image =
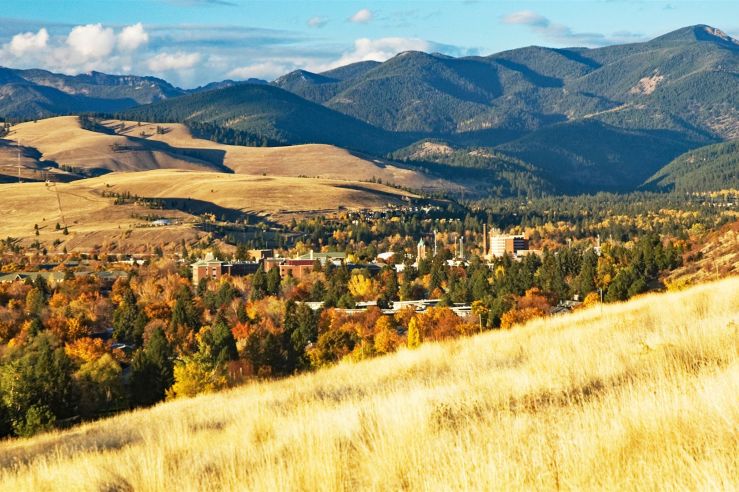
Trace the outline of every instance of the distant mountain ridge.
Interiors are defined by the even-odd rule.
[[[246,141],[270,144],[327,143],[378,156],[395,155],[453,178],[450,174],[479,175],[479,187],[500,195],[502,186],[515,195],[539,182],[547,191],[572,193],[635,190],[674,159],[693,149],[739,138],[739,42],[718,29],[703,24],[682,28],[645,42],[595,48],[551,48],[531,46],[485,56],[459,57],[411,51],[399,54],[384,62],[360,62],[320,73],[298,70],[281,76],[268,85],[259,80],[243,82],[224,81],[185,91],[153,77],[91,75],[74,77],[5,69],[0,72],[0,116],[85,112],[115,113],[134,120],[198,124],[212,139],[235,138],[227,132],[242,132]],[[401,150],[430,139],[448,145],[456,151],[453,166],[448,156],[427,155],[422,159]],[[483,148],[499,159],[484,164],[462,157]],[[510,178],[517,169],[528,176],[519,180]],[[131,87],[147,88],[134,98]]]
[[[52,116],[88,112],[111,112],[120,111],[141,105],[194,93],[246,84],[268,84],[262,79],[250,79],[246,81],[223,80],[192,89],[181,89],[160,78],[149,76],[123,75],[112,75],[94,71],[86,74],[72,75],[59,74],[39,69],[31,69],[23,70],[0,67],[0,117],[21,120],[42,118]]]

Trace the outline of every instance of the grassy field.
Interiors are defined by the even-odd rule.
[[[674,293],[650,295],[626,303],[594,308],[566,316],[537,320],[509,331],[488,333],[447,343],[422,345],[419,349],[360,363],[344,363],[333,368],[276,382],[255,383],[223,393],[176,401],[61,432],[0,444],[0,489],[17,491],[46,490],[329,490],[737,490],[739,479],[739,277]]]
[[[217,218],[222,212],[237,211],[283,220],[295,215],[325,214],[336,213],[340,207],[347,209],[380,209],[389,203],[402,204],[402,196],[416,196],[383,185],[322,179],[287,177],[270,177],[175,170],[155,170],[135,173],[114,173],[100,177],[53,185],[45,183],[0,184],[0,237],[26,238],[27,242],[37,239],[49,247],[53,240],[64,241],[56,248],[83,249],[114,243],[134,248],[139,244],[177,242],[191,232],[192,213],[215,210]],[[104,191],[110,193],[129,193],[143,197],[176,200],[179,205],[190,199],[194,204],[192,210],[175,209],[153,210],[137,204],[114,205],[114,198],[102,196]],[[151,214],[175,219],[182,224],[153,229],[145,226],[147,222],[135,217]],[[57,223],[69,225],[69,236],[56,229]],[[35,224],[39,225],[39,235],[35,236]]]
[[[49,166],[48,161],[73,168],[131,172],[158,169],[181,169],[216,172],[234,172],[241,174],[294,177],[305,176],[339,180],[366,181],[376,178],[384,182],[416,189],[436,190],[454,188],[449,182],[424,175],[419,171],[403,168],[385,161],[357,155],[331,145],[314,144],[266,148],[225,145],[193,137],[188,128],[180,124],[156,124],[114,120],[102,122],[117,134],[106,134],[82,129],[77,116],[64,116],[23,123],[13,126],[6,139],[11,145],[0,145],[0,177],[10,181],[17,176],[17,153],[15,145],[19,141],[25,150],[21,160],[21,174],[24,179],[44,180],[45,175],[41,170]],[[45,172],[59,179],[66,178],[57,169]],[[158,126],[164,133],[157,133]]]

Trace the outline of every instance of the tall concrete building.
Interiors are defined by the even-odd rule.
[[[524,250],[528,250],[528,240],[522,235],[512,235],[502,234],[499,229],[491,229],[489,238],[490,246],[489,256],[495,258],[501,257],[507,254],[514,256],[520,251]]]

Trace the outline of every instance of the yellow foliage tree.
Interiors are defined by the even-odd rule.
[[[174,366],[174,377],[175,381],[173,385],[167,392],[167,399],[172,399],[182,397],[191,397],[201,393],[210,393],[228,387],[228,380],[224,370],[221,365],[214,366],[203,363],[196,358],[189,357]]]
[[[597,292],[589,292],[583,300],[583,302],[582,306],[584,307],[588,307],[597,304],[600,300],[600,294]]]
[[[82,318],[78,317],[68,318],[66,325],[67,330],[66,334],[66,338],[70,340],[75,340],[79,338],[84,337],[90,334],[90,330]]]
[[[103,340],[99,339],[95,339],[88,337],[83,337],[69,343],[65,344],[65,351],[68,356],[73,359],[76,359],[85,363],[99,359],[106,351]]]
[[[348,287],[351,293],[356,299],[365,300],[370,300],[376,297],[376,292],[377,290],[375,281],[371,278],[367,278],[362,274],[356,274],[351,277],[348,284]]]
[[[407,338],[407,347],[412,349],[418,347],[421,343],[421,336],[418,324],[417,318],[415,317],[410,320],[408,327]]]
[[[381,316],[375,324],[374,346],[375,350],[379,355],[395,352],[401,343],[401,339],[393,325],[392,319],[388,316]]]

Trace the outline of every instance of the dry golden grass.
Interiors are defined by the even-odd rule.
[[[739,274],[739,220],[724,225],[721,229],[709,232],[703,237],[694,239],[688,254],[694,256],[700,255],[700,259],[684,262],[683,266],[670,273],[667,282],[675,286],[698,283]]]
[[[23,123],[13,126],[6,139],[15,142],[19,141],[24,147],[36,149],[40,155],[40,164],[44,161],[53,161],[60,165],[65,165],[80,168],[96,168],[114,171],[138,171],[167,168],[206,171],[214,171],[218,169],[211,163],[170,151],[164,146],[151,145],[141,139],[132,139],[126,136],[110,135],[81,129],[77,116],[64,116]],[[10,167],[13,163],[11,158]]]
[[[184,169],[200,171],[232,171],[242,174],[297,177],[306,176],[340,180],[363,181],[379,178],[384,182],[416,189],[448,189],[453,186],[449,182],[429,177],[415,170],[402,168],[385,161],[359,156],[332,145],[315,144],[265,148],[225,145],[193,137],[188,128],[180,124],[160,124],[113,120],[104,121],[103,124],[116,131],[116,136],[81,129],[77,116],[65,116],[14,125],[6,138],[10,142],[20,142],[25,148],[38,150],[39,158],[24,157],[22,161],[22,174],[23,178],[44,179],[41,171],[50,161],[78,168],[95,168],[129,172],[159,169]],[[17,176],[16,148],[0,147],[0,175]],[[167,133],[157,135],[157,127],[163,127]]]
[[[193,490],[620,490],[736,490],[739,484],[739,277],[674,293],[645,296],[627,303],[594,308],[564,317],[541,319],[507,332],[496,332],[441,344],[431,344],[383,358],[333,368],[276,382],[257,383],[223,393],[168,403],[69,430],[0,445],[0,487],[4,490]]]
[[[148,140],[163,142],[174,148],[200,150],[200,157],[207,160],[219,155],[220,162],[237,173],[260,175],[264,173],[271,176],[302,176],[319,177],[332,179],[367,180],[378,178],[384,182],[416,189],[427,188],[431,189],[440,188],[448,189],[453,186],[447,181],[428,177],[416,171],[399,167],[386,161],[357,155],[338,147],[322,144],[310,144],[279,147],[250,147],[226,145],[193,137],[188,128],[181,124],[170,123],[164,124],[144,123],[116,120],[109,120],[102,123],[127,136],[138,136],[142,131],[149,135]],[[166,134],[156,134],[157,126],[165,128]],[[122,131],[117,128],[121,123],[125,124]]]
[[[339,206],[347,209],[382,208],[389,203],[400,204],[403,196],[416,196],[384,185],[321,179],[286,177],[269,177],[216,173],[205,173],[177,170],[156,170],[136,173],[118,173],[56,185],[66,222],[70,227],[70,236],[64,236],[54,228],[57,222],[63,223],[60,212],[55,188],[45,183],[0,184],[0,238],[9,236],[49,242],[58,239],[68,241],[67,249],[86,248],[106,242],[145,244],[149,242],[167,242],[169,235],[176,241],[193,228],[186,223],[193,218],[185,212],[165,210],[150,210],[141,205],[113,205],[114,199],[102,196],[103,191],[120,193],[129,192],[143,197],[191,199],[213,204],[226,209],[232,209],[277,218],[294,214],[324,213],[337,212]],[[141,215],[158,214],[182,220],[184,225],[152,229],[133,228],[146,223],[131,216],[135,213]],[[34,224],[39,224],[40,235],[35,237]]]

